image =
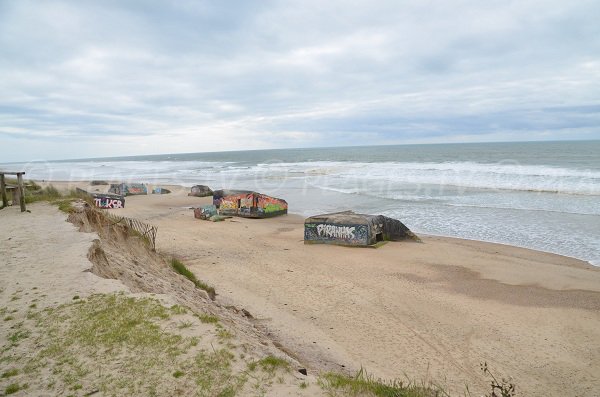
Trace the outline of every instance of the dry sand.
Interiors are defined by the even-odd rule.
[[[236,218],[218,223],[196,220],[188,207],[209,203],[211,198],[187,197],[187,189],[171,187],[173,194],[126,197],[126,208],[113,212],[137,218],[158,226],[157,249],[183,259],[199,277],[216,287],[219,302],[244,307],[289,351],[312,368],[356,369],[362,366],[375,375],[388,378],[407,377],[415,379],[429,378],[447,386],[451,391],[464,391],[464,383],[477,392],[486,390],[486,381],[478,368],[485,360],[498,376],[511,376],[523,396],[600,396],[600,272],[598,268],[571,258],[503,245],[438,237],[423,237],[423,243],[391,242],[378,249],[367,249],[303,244],[303,226],[301,217],[291,215],[263,220]]]
[[[91,266],[87,256],[88,250],[96,236],[93,234],[79,233],[73,225],[65,221],[66,216],[54,206],[40,203],[35,205],[35,211],[31,213],[21,213],[18,207],[8,207],[0,211],[0,289],[3,297],[20,296],[12,302],[26,308],[34,298],[36,305],[41,308],[48,306],[70,302],[74,295],[85,296],[95,293],[105,293],[128,290],[118,281],[100,278],[87,271]],[[0,304],[7,304],[8,299]]]

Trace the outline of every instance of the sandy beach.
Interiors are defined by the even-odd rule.
[[[474,390],[484,388],[486,381],[478,368],[485,361],[501,376],[512,377],[524,395],[565,395],[594,396],[600,387],[600,270],[584,262],[557,255],[497,244],[422,235],[423,243],[391,242],[377,249],[306,245],[303,241],[303,218],[292,215],[263,220],[236,218],[217,223],[196,220],[189,208],[210,202],[210,198],[187,197],[188,189],[171,186],[172,194],[127,197],[126,208],[112,212],[146,221],[158,227],[157,250],[182,259],[200,277],[216,287],[219,302],[245,307],[286,350],[313,368],[354,370],[363,367],[377,376],[391,378],[432,379],[455,391],[463,390],[466,383]]]
[[[311,245],[303,244],[303,218],[293,215],[261,220],[236,218],[216,223],[194,219],[191,207],[209,203],[211,198],[187,197],[188,188],[169,186],[173,194],[126,197],[126,208],[112,211],[124,216],[133,217],[158,226],[157,249],[182,260],[202,279],[215,286],[219,303],[244,307],[282,348],[310,368],[354,371],[362,367],[377,376],[388,378],[428,379],[443,385],[450,391],[462,392],[466,383],[472,391],[485,390],[487,381],[479,369],[480,363],[487,362],[497,376],[511,377],[523,395],[538,396],[562,395],[596,396],[600,385],[600,270],[584,262],[557,255],[497,244],[421,235],[423,242],[390,242],[377,249]]]

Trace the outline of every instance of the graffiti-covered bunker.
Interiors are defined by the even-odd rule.
[[[141,183],[121,183],[117,184],[111,184],[108,191],[110,193],[123,196],[138,195],[147,195],[147,188],[145,184]]]
[[[220,215],[232,215],[253,218],[263,218],[287,214],[288,205],[285,200],[268,196],[257,192],[240,190],[218,190],[213,192],[213,203],[216,207]]]
[[[346,211],[337,213],[327,214],[310,217],[305,220],[304,237],[305,243],[323,243],[354,246],[372,246],[383,241],[398,241],[406,239],[418,239],[403,223],[398,220],[381,215],[367,215],[354,213],[353,211]]]

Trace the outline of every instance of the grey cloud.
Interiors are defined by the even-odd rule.
[[[600,138],[600,28],[593,16],[600,14],[600,4],[592,1],[568,2],[548,1],[480,2],[357,1],[350,6],[342,1],[254,2],[230,2],[62,1],[30,2],[17,0],[0,2],[0,131],[0,157],[9,156],[19,159],[26,155],[25,140],[34,138],[52,142],[71,140],[74,145],[99,141],[139,153],[294,146],[339,145],[348,143],[343,134],[353,134],[353,141],[365,144],[465,139],[512,139],[523,131],[544,132],[545,139]],[[11,151],[5,150],[4,137],[11,139]],[[227,139],[233,134],[243,139]]]

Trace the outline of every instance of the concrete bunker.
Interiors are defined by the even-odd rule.
[[[381,215],[372,215],[358,214],[351,211],[345,211],[337,213],[318,215],[306,218],[304,225],[304,242],[308,244],[314,243],[331,244],[351,246],[373,246],[385,241],[399,241],[409,239],[418,240],[418,237],[411,232],[401,221]]]
[[[213,192],[213,203],[217,209],[220,215],[228,215],[252,218],[264,218],[287,214],[288,206],[287,202],[282,199],[273,197],[253,191],[237,190],[218,190]]]
[[[213,195],[213,191],[208,186],[204,185],[195,185],[191,187],[191,190],[189,194],[188,192],[188,196],[203,197],[211,196]]]
[[[121,183],[117,184],[111,184],[108,193],[110,193],[122,196],[141,195],[147,195],[148,193],[147,186],[142,183]]]

